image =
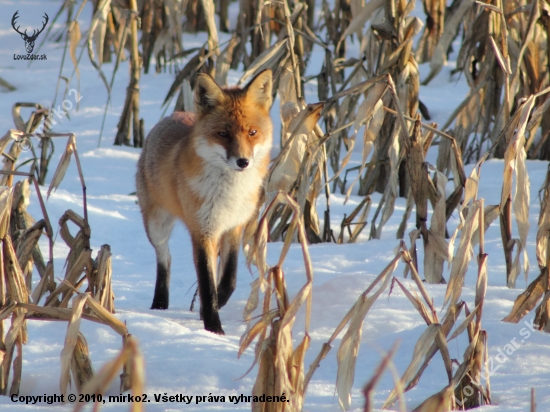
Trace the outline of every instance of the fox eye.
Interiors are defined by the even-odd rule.
[[[221,132],[218,132],[218,134],[220,137],[225,138],[229,137],[228,133],[223,131],[219,131]]]
[[[255,136],[257,132],[257,130],[252,130],[249,132],[249,136]]]

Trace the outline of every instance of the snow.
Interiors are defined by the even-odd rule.
[[[113,283],[117,316],[138,340],[146,363],[146,392],[150,401],[146,406],[148,411],[195,410],[250,410],[250,403],[213,403],[189,404],[155,402],[153,394],[184,395],[250,395],[258,367],[243,377],[253,362],[253,351],[249,349],[238,359],[239,340],[246,327],[242,315],[253,278],[240,256],[237,290],[220,313],[226,336],[218,336],[204,331],[197,312],[188,311],[196,283],[189,237],[181,224],[176,227],[170,243],[172,252],[171,307],[165,311],[150,311],[156,268],[154,252],[146,238],[136,200],[134,176],[140,149],[112,146],[128,80],[128,63],[122,64],[117,74],[100,149],[97,141],[108,93],[85,55],[80,68],[80,110],[73,109],[55,127],[55,132],[74,132],[87,186],[89,219],[92,230],[94,257],[102,244],[109,243],[113,254]],[[529,314],[517,325],[501,322],[526,284],[520,277],[515,290],[506,288],[504,259],[497,220],[486,233],[489,280],[482,321],[489,338],[489,356],[494,359],[491,380],[492,406],[482,407],[481,411],[524,411],[529,409],[530,389],[535,388],[539,411],[550,410],[550,335],[528,329],[534,314]],[[357,298],[391,260],[399,243],[394,236],[405,208],[405,199],[398,198],[393,216],[382,231],[382,239],[367,241],[368,227],[356,244],[342,245],[328,244],[310,245],[315,277],[313,288],[313,310],[310,329],[311,343],[305,363],[307,369],[337,325]],[[352,396],[352,410],[362,411],[363,401],[361,390],[383,355],[397,340],[401,343],[393,361],[401,375],[410,361],[414,345],[427,326],[400,290],[380,296],[366,317]],[[14,127],[10,109],[16,101],[38,102],[49,107],[53,98],[63,49],[61,44],[46,42],[40,53],[47,53],[48,60],[32,62],[13,60],[12,54],[24,52],[22,39],[10,28],[0,31],[0,76],[17,86],[17,91],[3,94],[0,103],[0,123],[5,130]],[[28,321],[29,343],[24,346],[21,396],[59,393],[60,355],[67,327],[65,322]],[[420,98],[428,106],[435,121],[441,125],[469,91],[462,78],[450,78],[451,62],[429,86],[421,86]],[[308,389],[304,411],[339,411],[335,392],[337,339],[332,350],[315,373]],[[163,116],[162,102],[173,80],[173,73],[142,75],[140,115],[144,118],[147,131]],[[82,320],[81,329],[87,339],[95,371],[116,356],[121,346],[121,337],[105,326]],[[68,208],[82,214],[82,191],[73,160],[61,187],[48,199],[47,208],[56,233],[58,219]],[[543,183],[548,163],[530,160],[527,164],[531,183],[530,229],[527,247],[531,264],[530,281],[538,275],[534,251],[539,205],[538,192]],[[441,357],[436,354],[416,388],[405,394],[407,409],[412,409],[445,386],[447,380]],[[503,161],[490,159],[482,167],[479,193],[488,205],[499,203]],[[40,20],[43,11],[54,17],[60,2],[24,0],[0,4],[5,26],[14,12]],[[291,298],[306,281],[300,246],[293,245],[283,267]],[[344,195],[333,194],[331,198],[331,222],[337,236],[341,219],[361,201],[355,195],[344,205]],[[0,408],[4,411],[69,411],[73,405],[29,405],[14,403],[7,397],[0,397]],[[462,295],[470,308],[474,307],[476,264],[471,262]],[[380,407],[393,387],[391,375],[387,372],[375,390],[375,404]],[[68,249],[57,235],[55,250],[55,275],[60,278]],[[448,343],[451,357],[461,361],[467,344],[465,336]],[[442,307],[445,285],[425,285],[438,310]],[[58,137],[48,176],[48,184],[67,139]],[[269,243],[268,262],[275,265],[282,247],[282,243]],[[201,46],[203,38],[184,34],[185,47]],[[499,354],[513,339],[520,347],[505,359]],[[303,329],[304,313],[299,312],[294,337],[299,340]],[[34,193],[28,210],[35,217],[42,215]],[[314,81],[306,86],[308,103],[316,101]],[[101,407],[108,411],[117,411],[128,405],[107,402]],[[119,382],[116,378],[105,395],[119,395]],[[89,22],[90,7],[86,6],[80,22],[85,28]],[[278,136],[279,124],[278,105],[276,101],[272,114]],[[413,282],[402,278],[402,262],[394,274],[408,286]],[[229,81],[234,84],[239,78],[239,72],[230,72]],[[103,71],[110,77],[114,64],[104,64]],[[71,75],[72,65],[67,58],[64,75]],[[370,218],[381,198],[375,193]],[[326,204],[323,195],[317,205],[321,214]],[[450,221],[450,228],[457,225],[456,211]],[[421,79],[428,71],[427,65],[421,66]],[[432,149],[430,155],[434,164],[437,150]],[[407,231],[414,227],[414,212]],[[361,159],[358,146],[355,165]],[[74,78],[69,88],[78,87]],[[60,94],[56,106],[63,101]]]

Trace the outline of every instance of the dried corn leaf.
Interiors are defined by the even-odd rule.
[[[17,305],[15,301],[14,303],[13,301],[11,302],[5,306],[2,306],[2,308],[0,311],[0,322],[2,321],[11,315],[11,314],[15,309]]]
[[[529,207],[529,190],[530,186],[525,164],[526,153],[524,148],[525,142],[525,129],[531,112],[535,102],[535,98],[532,94],[518,110],[521,112],[518,125],[507,147],[504,155],[505,161],[504,160],[503,183],[501,197],[501,211],[504,212],[506,203],[511,196],[512,186],[512,175],[515,170],[516,176],[516,189],[513,200],[513,207],[521,243],[523,249],[526,244],[529,227],[528,217]],[[509,287],[514,287],[516,278],[519,273],[519,259],[514,259],[511,272],[507,274],[508,283]],[[524,251],[524,270],[526,277],[528,272],[529,264],[526,251]],[[505,245],[506,249],[512,245]]]
[[[307,282],[300,290],[292,302],[288,307],[285,312],[281,322],[281,329],[288,325],[292,322],[295,317],[297,312],[305,300],[310,296],[311,292],[312,286],[311,282]]]
[[[384,5],[384,0],[371,0],[364,4],[361,8],[358,14],[353,17],[348,26],[340,38],[339,43],[343,42],[347,36],[357,32],[361,32],[364,28],[366,23],[372,16],[375,11]]]
[[[98,8],[93,18],[92,25],[96,28],[93,32],[94,41],[95,45],[95,50],[97,54],[97,62],[100,67],[103,62],[104,50],[105,38],[107,31],[107,23],[108,15],[110,11],[110,5],[111,1],[103,1],[98,4]],[[68,34],[71,35],[72,31]]]
[[[12,301],[24,303],[28,303],[29,299],[29,293],[26,287],[26,283],[22,271],[20,267],[9,235],[6,235],[3,242],[4,271],[7,279],[8,292]]]
[[[433,395],[428,398],[412,411],[415,412],[443,412],[453,410],[454,389],[452,385],[448,385],[439,392]]]
[[[9,225],[11,214],[13,195],[11,188],[7,187],[2,187],[0,190],[0,239],[4,239],[9,229]]]
[[[444,305],[450,304],[453,305],[457,302],[462,290],[465,275],[471,258],[472,240],[473,234],[478,227],[479,220],[477,215],[481,205],[481,201],[474,201],[468,208],[468,215],[464,224],[461,230],[461,236],[456,255],[453,257],[450,277],[446,291]]]
[[[122,322],[106,309],[98,302],[89,295],[87,295],[87,306],[106,324],[111,327],[114,331],[118,333],[122,336],[125,336],[128,332],[127,328]]]
[[[354,122],[354,133],[348,142],[348,151],[345,157],[342,159],[340,168],[330,180],[329,183],[335,180],[343,171],[347,165],[352,155],[357,134],[360,128],[365,122],[370,121],[376,109],[379,109],[378,102],[384,95],[388,87],[387,83],[383,82],[377,82],[368,89],[367,94],[357,111]]]
[[[364,117],[366,122],[363,139],[363,149],[360,169],[356,177],[350,185],[346,194],[345,203],[349,198],[354,186],[363,174],[367,161],[369,155],[374,145],[374,142],[383,124],[384,115],[382,95],[374,105],[373,111],[367,110]],[[368,100],[364,100],[358,111],[358,115],[356,118],[356,124],[361,110],[361,106]],[[371,105],[373,103],[368,101],[367,105]],[[348,153],[352,151],[350,148]]]
[[[21,381],[22,367],[22,344],[20,339],[16,340],[17,355],[13,362],[13,375],[12,384],[10,388],[10,396],[19,394],[20,385]]]
[[[547,291],[544,296],[539,306],[536,311],[535,317],[532,323],[537,326],[539,330],[546,331],[544,332],[550,333],[550,291]]]
[[[489,205],[484,208],[484,219],[483,217],[484,225],[484,233],[489,228],[493,221],[497,219],[500,213],[500,205]],[[478,227],[472,236],[472,247],[478,246],[480,239],[480,228]]]
[[[424,269],[426,280],[430,283],[441,283],[443,280],[443,270],[444,260],[448,258],[448,245],[445,240],[446,224],[446,208],[445,191],[447,183],[447,177],[442,173],[436,170],[436,175],[434,182],[439,196],[433,207],[430,230],[428,236],[425,240]]]
[[[69,321],[72,317],[72,310],[67,308],[51,307],[45,306],[41,306],[34,304],[25,304],[19,303],[18,306],[28,310],[27,318],[37,318],[51,320],[60,320]],[[91,314],[82,313],[81,317],[87,320],[102,324],[105,324],[103,320],[96,316]],[[39,315],[37,316],[32,314],[34,313]]]
[[[448,49],[456,35],[465,15],[474,5],[474,1],[470,0],[461,0],[459,6],[454,11],[451,16],[448,17],[445,22],[445,29],[436,46],[430,63],[430,72],[426,79],[422,83],[426,84],[434,78],[441,70],[445,63]]]
[[[103,394],[107,391],[113,380],[117,377],[120,370],[127,361],[132,360],[133,370],[131,383],[133,395],[142,394],[144,389],[144,363],[136,339],[131,338],[126,340],[125,344],[118,356],[113,360],[104,365],[98,373],[89,381],[83,387],[81,393],[90,394]],[[143,404],[140,402],[133,402],[131,411],[135,412],[139,412],[143,410]],[[81,402],[75,404],[74,412],[80,412],[86,405],[86,403]]]
[[[515,301],[512,309],[509,315],[504,318],[503,321],[513,323],[517,323],[528,313],[534,308],[539,300],[548,289],[548,270],[545,266],[541,271],[541,274],[534,280],[530,283],[526,290],[519,295],[518,296]]]
[[[4,153],[7,146],[10,142],[12,142],[17,133],[21,133],[17,130],[11,129],[1,138],[0,139],[0,153]],[[16,127],[20,127],[19,126],[23,127],[23,131],[25,127],[25,123],[21,120],[19,120],[20,116],[15,118],[13,120],[17,119],[16,123]],[[17,121],[21,121],[21,124],[17,125]]]
[[[0,364],[0,394],[6,394],[7,388],[7,384],[9,379],[10,367],[12,360],[15,345],[22,340],[22,336],[25,332],[25,315],[22,313],[17,316],[14,312],[11,325],[4,339],[5,353]]]
[[[435,342],[439,333],[441,333],[441,325],[435,323],[428,326],[428,327],[420,337],[414,348],[411,362],[404,373],[401,378],[401,383],[406,387],[417,372],[422,364],[423,361],[429,353],[430,346]],[[392,406],[395,402],[397,398],[397,393],[395,388],[394,388],[383,405],[383,409],[386,409]]]
[[[71,28],[69,34],[69,53],[74,66],[76,74],[78,79],[80,78],[80,74],[78,64],[76,53],[77,48],[79,43],[81,39],[81,34],[80,25],[78,21],[74,20]],[[102,52],[99,56],[103,56]]]
[[[529,219],[530,187],[530,180],[528,175],[525,160],[526,162],[526,153],[523,144],[520,145],[516,159],[516,190],[513,199],[513,209],[520,238],[523,245],[524,255],[523,253],[524,267],[523,269],[526,282],[528,278],[529,263],[526,246],[529,229],[530,228]],[[515,283],[515,279],[510,279],[511,283]],[[524,131],[525,123],[522,123]],[[525,138],[523,138],[523,143]]]
[[[279,62],[287,52],[287,39],[285,38],[274,44],[258,56],[244,73],[238,83],[238,86],[242,86],[249,78],[265,69],[271,68],[272,69],[276,68]]]
[[[277,372],[275,366],[277,355],[277,347],[278,321],[275,321],[272,325],[272,329],[268,338],[263,342],[257,378],[254,384],[252,392],[253,395],[257,394],[260,396],[275,393],[277,383],[276,381],[279,374]],[[252,412],[266,412],[266,403],[253,402],[251,405],[252,409]]]
[[[458,303],[460,304],[450,306],[443,320],[442,327],[441,326],[442,335],[438,335],[438,340],[431,345],[423,363],[416,374],[410,381],[405,390],[407,391],[415,387],[429,363],[438,350],[447,345],[444,337],[448,335],[452,329],[464,306],[464,302]],[[442,355],[445,359],[447,357],[443,355],[443,351],[448,352],[448,350],[443,349]]]
[[[261,333],[266,330],[276,316],[279,314],[275,312],[270,313],[262,316],[260,320],[245,332],[240,340],[240,345],[238,353],[238,359],[240,357],[256,337]]]
[[[410,252],[406,248],[405,242],[401,241],[400,247],[403,252],[403,259],[409,268],[411,273],[412,278],[416,284],[425,302],[429,307],[431,311],[431,318],[433,322],[438,323],[438,319],[436,311],[433,305],[433,299],[429,296],[423,283],[418,274],[418,272],[410,254]]]
[[[49,306],[55,303],[57,297],[61,294],[63,294],[65,298],[73,293],[72,287],[76,286],[77,282],[84,270],[91,271],[92,266],[91,261],[91,249],[83,250],[76,261],[72,266],[67,268],[64,280],[46,299],[45,306]]]
[[[435,322],[430,312],[419,298],[418,296],[415,296],[405,288],[403,284],[396,278],[394,278],[393,281],[396,282],[403,292],[419,313],[428,326],[429,325]]]
[[[543,186],[544,190],[541,200],[537,234],[536,235],[536,249],[537,261],[540,269],[546,266],[548,258],[547,253],[548,241],[548,237],[550,233],[550,165],[549,165],[545,181]]]
[[[383,358],[377,367],[372,378],[371,378],[363,388],[363,393],[365,397],[365,403],[364,412],[372,412],[373,408],[372,393],[375,387],[383,374],[385,370],[392,361],[392,359],[399,345],[395,342],[389,352],[385,354]]]
[[[93,288],[95,292],[94,298],[97,301],[108,310],[113,313],[111,309],[113,295],[112,297],[111,277],[112,273],[111,260],[112,255],[109,245],[102,245],[96,259],[97,274],[94,280],[95,284]]]
[[[344,410],[348,410],[351,404],[351,389],[354,381],[356,361],[361,341],[363,322],[369,310],[380,295],[387,287],[390,283],[392,274],[395,270],[403,253],[399,252],[397,256],[393,259],[378,277],[373,282],[369,287],[358,299],[354,305],[348,329],[344,335],[340,344],[337,355],[338,367],[336,385],[340,406]],[[382,282],[379,288],[369,297],[368,293],[379,282]]]
[[[71,135],[68,140],[66,148],[61,158],[48,189],[47,196],[48,197],[51,195],[52,191],[55,191],[62,181],[64,177],[68,167],[70,163],[71,157],[76,148],[76,140],[74,135]]]
[[[505,165],[503,173],[503,186],[501,196],[501,208],[503,207],[512,191],[512,175],[517,166],[517,161],[518,153],[525,142],[525,137],[524,135],[527,122],[535,101],[534,96],[530,96],[522,105],[518,111],[520,114],[519,122],[516,128],[511,132],[514,132],[507,147],[505,154]]]
[[[451,336],[446,341],[450,341],[454,339],[464,332],[468,326],[469,326],[481,307],[482,306],[478,305],[455,330]]]
[[[96,11],[92,19],[92,23],[88,32],[87,47],[89,57],[92,64],[97,71],[107,90],[110,94],[110,88],[109,83],[100,67],[102,63],[103,55],[103,48],[106,30],[107,26],[106,17],[111,7],[111,0],[102,0],[98,2]],[[96,47],[101,53],[96,61],[93,48],[94,39],[95,39]],[[96,31],[99,27],[99,29],[96,35]]]
[[[310,344],[310,336],[306,333],[302,341],[293,352],[290,361],[290,366],[288,370],[289,376],[289,380],[297,401],[296,403],[299,408],[298,410],[301,410],[303,405],[303,400],[305,396],[304,383],[304,364],[305,356]]]
[[[93,367],[89,355],[88,344],[83,334],[79,332],[77,340],[75,345],[71,362],[71,371],[74,383],[79,393],[83,393],[81,391],[84,385],[93,378]]]
[[[70,380],[70,368],[74,350],[76,344],[78,339],[82,311],[87,299],[87,295],[83,294],[78,296],[73,299],[72,315],[68,327],[64,345],[60,356],[61,360],[60,392],[65,396]]]
[[[29,261],[38,243],[40,237],[45,226],[44,220],[39,220],[35,225],[28,229],[18,238],[17,243],[17,249],[16,253],[17,257],[20,267],[25,267]]]
[[[315,125],[319,119],[320,113],[325,103],[318,103],[309,105],[290,121],[288,128],[290,135],[280,153],[273,162],[267,184],[267,192],[273,192],[279,190],[288,192],[298,177],[298,173],[304,156],[307,150],[308,139]]]
[[[502,54],[493,37],[494,36],[490,36],[490,39],[491,45],[495,53],[495,55],[503,72],[508,76],[512,74],[511,70],[510,65],[509,59],[505,59]]]
[[[388,185],[387,185],[383,195],[384,203],[381,220],[375,230],[374,235],[374,239],[380,239],[382,234],[382,230],[384,226],[393,214],[395,203],[398,193],[398,176],[399,158],[401,146],[400,145],[397,132],[394,132],[389,150],[390,168],[390,173]],[[373,224],[374,226],[374,219]]]
[[[281,114],[281,119],[283,123],[283,131],[282,136],[284,145],[287,137],[286,132],[290,121],[297,115],[301,108],[299,105],[298,97],[296,89],[296,83],[294,75],[292,62],[290,60],[285,63],[282,69],[281,73],[279,77],[278,92],[280,100]]]
[[[217,54],[219,54],[218,45],[218,36],[215,19],[215,6],[213,0],[200,0],[203,7],[203,11],[208,33],[208,45],[209,51],[213,51]]]
[[[222,85],[227,85],[227,77],[233,57],[234,50],[241,40],[236,34],[234,34],[226,47],[221,53],[216,60],[215,77],[214,77],[217,84]]]
[[[258,306],[259,302],[259,298],[260,284],[261,283],[260,278],[256,278],[251,284],[251,291],[243,312],[243,318],[246,322],[250,321],[252,313],[255,311]]]

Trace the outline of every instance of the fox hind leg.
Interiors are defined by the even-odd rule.
[[[167,309],[169,305],[169,291],[170,275],[171,257],[168,243],[175,222],[175,218],[165,210],[158,209],[151,213],[145,225],[148,237],[155,250],[157,263],[157,276],[153,301],[151,309]]]

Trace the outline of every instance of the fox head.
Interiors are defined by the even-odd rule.
[[[197,153],[209,163],[240,172],[253,169],[257,164],[267,158],[271,149],[272,137],[272,125],[269,113],[272,102],[272,70],[265,70],[255,76],[245,88],[222,88],[209,76],[205,74],[199,74],[196,79],[194,96],[195,108],[198,118],[195,128],[197,139]]]

